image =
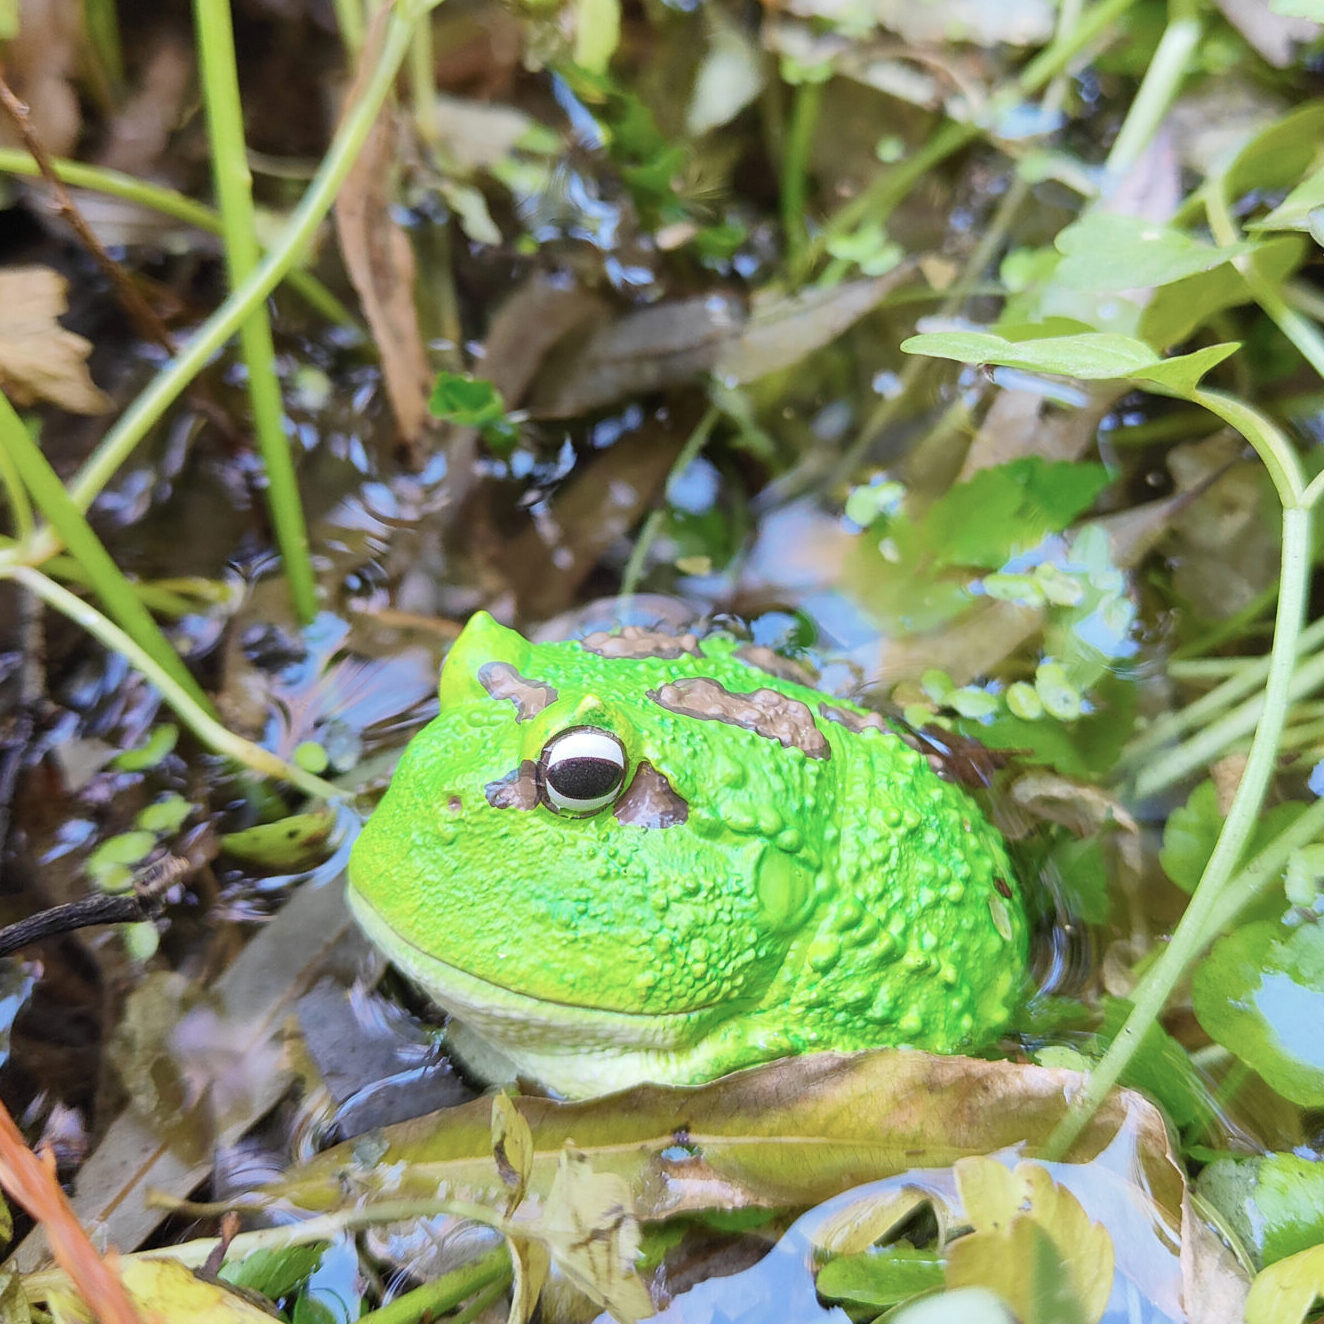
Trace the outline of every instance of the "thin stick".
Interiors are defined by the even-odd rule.
[[[0,108],[5,111],[19,132],[26,148],[37,164],[43,177],[55,196],[58,212],[72,228],[112,284],[126,312],[142,336],[157,343],[173,356],[177,349],[169,331],[124,270],[109,254],[85,221],[55,170],[48,155],[32,127],[27,106],[17,97],[4,79],[0,76]]]

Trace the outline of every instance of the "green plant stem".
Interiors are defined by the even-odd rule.
[[[1106,174],[1115,183],[1133,166],[1148,146],[1176,96],[1189,68],[1189,59],[1202,37],[1202,25],[1190,0],[1171,0],[1170,19],[1106,160]]]
[[[1255,264],[1255,255],[1251,253],[1234,259],[1234,264],[1258,305],[1309,363],[1317,375],[1324,378],[1324,336],[1316,325],[1289,304],[1276,285],[1262,276]],[[1208,178],[1201,194],[1211,232],[1216,242],[1224,247],[1241,242],[1242,234],[1231,211],[1225,191],[1226,177],[1219,173]]]
[[[1053,1159],[1065,1153],[1125,1070],[1149,1029],[1156,1023],[1169,997],[1208,943],[1223,905],[1228,882],[1255,825],[1271,775],[1290,700],[1289,693],[1308,587],[1311,541],[1311,511],[1299,503],[1303,487],[1294,453],[1269,422],[1244,405],[1229,410],[1227,398],[1200,391],[1194,396],[1225,418],[1253,419],[1256,425],[1243,432],[1270,467],[1296,486],[1284,499],[1282,564],[1273,650],[1260,719],[1233,803],[1200,881],[1166,948],[1142,977],[1131,995],[1133,1008],[1115,1038],[1047,1142],[1043,1156]]]
[[[414,1324],[418,1321],[434,1319],[458,1307],[460,1303],[482,1292],[484,1300],[494,1299],[504,1291],[511,1278],[510,1258],[503,1245],[480,1259],[452,1271],[397,1298],[389,1304],[360,1317],[360,1324]]]
[[[433,34],[431,22],[425,19],[417,24],[410,48],[408,64],[409,87],[415,128],[423,142],[432,145],[439,140],[439,132],[435,105],[436,91]]]
[[[195,0],[194,8],[214,178],[223,229],[224,248],[231,290],[241,285],[256,269],[259,259],[230,10],[230,0]],[[296,615],[307,626],[317,613],[316,589],[309,555],[307,533],[288,441],[275,359],[274,342],[265,299],[255,305],[239,327],[240,348],[247,370],[247,387],[255,436],[267,479],[266,500]]]
[[[491,1285],[474,1298],[472,1302],[452,1318],[447,1324],[473,1324],[509,1289],[511,1278],[507,1278]],[[432,1317],[429,1315],[420,1320],[418,1324],[431,1324]]]
[[[365,36],[365,25],[364,6],[361,0],[331,0],[341,38],[347,52],[352,57],[357,56],[362,48]]]
[[[660,508],[651,512],[632,550],[622,575],[621,592],[621,611],[626,610],[642,576],[647,556],[660,532],[665,517],[664,510]],[[707,442],[721,413],[717,405],[711,405],[690,434],[669,471],[667,485],[679,476],[694,460]]]
[[[83,515],[72,502],[60,480],[6,397],[0,394],[0,444],[7,453],[6,464],[11,464],[50,526],[56,530],[110,615],[135,642],[192,702],[210,715],[213,711],[209,700],[179,657]]]
[[[1168,678],[1179,681],[1207,681],[1212,680],[1220,682],[1239,675],[1247,668],[1254,665],[1259,659],[1242,657],[1212,658],[1197,657],[1187,661],[1172,661],[1166,668]]]
[[[822,101],[823,83],[816,81],[799,83],[794,92],[782,163],[780,206],[784,242],[788,256],[793,261],[807,242],[808,232],[806,219],[808,162]]]
[[[1317,747],[1324,738],[1324,717],[1317,717],[1310,721],[1296,721],[1285,730],[1280,747],[1280,754],[1287,754]]]
[[[3,489],[10,512],[14,536],[17,542],[25,542],[32,534],[34,527],[34,517],[27,491],[23,484],[18,467],[10,448],[0,443],[0,485]],[[24,427],[20,418],[17,426]],[[4,430],[0,428],[0,438]]]
[[[1134,782],[1133,793],[1137,799],[1145,799],[1162,791],[1202,768],[1206,767],[1238,741],[1250,735],[1266,709],[1266,694],[1259,694],[1240,704],[1222,718],[1200,728],[1190,740],[1157,756],[1151,761],[1143,761]],[[1293,671],[1287,693],[1288,701],[1295,702],[1324,688],[1324,654],[1316,654],[1306,663]],[[1219,689],[1229,688],[1242,678],[1238,678]]]
[[[198,329],[187,348],[155,377],[109,432],[83,466],[69,488],[69,495],[79,510],[86,510],[107,482],[213,354],[222,347],[307,250],[373,124],[407,50],[414,21],[431,7],[429,0],[401,0],[392,9],[382,46],[359,98],[349,108],[316,175],[277,240],[261,264]],[[38,563],[59,549],[59,538],[44,528],[26,546],[25,559]],[[13,560],[13,556],[0,556],[0,566]]]
[[[1260,689],[1268,675],[1271,658],[1265,657],[1243,661],[1226,681],[1185,707],[1156,721],[1127,746],[1121,764],[1123,770],[1135,769],[1150,763],[1157,752],[1191,730],[1202,731],[1219,715]],[[1324,645],[1324,619],[1314,622],[1301,633],[1298,656],[1308,658]],[[1294,675],[1294,687],[1299,688],[1302,683]],[[1244,720],[1244,713],[1238,720],[1238,728]],[[1246,728],[1237,734],[1245,734]]]
[[[0,578],[9,578],[19,583],[97,639],[107,649],[121,654],[157,688],[165,702],[204,746],[259,773],[288,782],[313,797],[334,800],[342,795],[335,787],[225,728],[211,713],[204,700],[201,704],[190,689],[179,683],[173,674],[115,623],[44,574],[28,566],[18,565],[0,570]],[[170,656],[178,666],[178,658],[171,652]]]
[[[1244,607],[1233,615],[1215,624],[1194,639],[1176,649],[1172,655],[1174,661],[1200,658],[1229,641],[1252,634],[1257,623],[1272,610],[1276,602],[1278,587],[1275,581],[1263,589]],[[1302,504],[1317,504],[1310,500]]]
[[[212,234],[221,235],[221,219],[214,210],[176,191],[146,182],[118,171],[61,158],[52,158],[49,163],[57,177],[68,185],[121,198]],[[331,292],[309,272],[295,268],[286,274],[285,280],[319,315],[350,329],[360,329],[357,320]],[[41,168],[26,150],[18,148],[0,148],[0,173],[32,178],[41,178]]]
[[[807,241],[797,254],[791,270],[795,280],[803,280],[825,251],[829,240],[847,235],[865,220],[883,222],[894,206],[911,191],[928,172],[978,136],[978,126],[949,121],[941,126],[929,140],[912,156],[883,172],[859,194],[837,210],[820,231]]]
[[[1236,874],[1212,909],[1208,920],[1207,934],[1211,938],[1231,924],[1245,907],[1252,903],[1268,886],[1281,882],[1283,870],[1293,852],[1311,844],[1324,835],[1324,799],[1317,799],[1288,827],[1279,834]]]

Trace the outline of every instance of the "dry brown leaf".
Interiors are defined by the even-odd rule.
[[[1021,1144],[1040,1145],[1057,1123],[1080,1077],[1072,1071],[897,1050],[854,1054],[814,1054],[744,1071],[696,1089],[650,1086],[571,1105],[529,1096],[512,1100],[530,1124],[534,1145],[529,1198],[539,1198],[550,1189],[565,1141],[572,1137],[599,1172],[615,1172],[628,1181],[640,1219],[657,1220],[714,1208],[781,1208],[816,1204],[855,1184]],[[507,1197],[491,1156],[491,1104],[485,1099],[382,1130],[386,1147],[376,1167],[355,1160],[352,1142],[320,1155],[271,1188],[271,1193],[308,1209],[324,1208],[347,1197],[346,1173],[362,1193],[380,1187],[391,1199],[433,1194],[443,1184],[500,1205]],[[1169,1152],[1166,1128],[1157,1109],[1135,1093],[1117,1090],[1091,1121],[1069,1157],[1087,1164],[1126,1127],[1152,1199],[1176,1228],[1184,1182]],[[677,1153],[677,1136],[685,1137],[684,1153]]]
[[[1218,7],[1231,25],[1238,29],[1247,42],[1269,63],[1278,68],[1286,68],[1298,58],[1297,47],[1313,43],[1320,35],[1322,25],[1305,17],[1275,12],[1273,7],[1262,0],[1217,0]]]
[[[27,266],[0,270],[0,386],[15,404],[25,406],[37,400],[46,400],[78,414],[101,414],[111,409],[110,399],[93,383],[85,362],[92,348],[88,340],[62,327],[57,320],[67,309],[65,278],[49,267]]]
[[[347,271],[359,297],[380,356],[388,399],[403,442],[417,442],[426,420],[431,377],[414,302],[415,261],[409,238],[391,216],[391,187],[398,131],[395,113],[389,105],[382,110],[340,192],[335,207],[336,231]]]
[[[530,410],[539,417],[569,417],[607,406],[620,399],[686,382],[711,372],[728,385],[739,385],[794,366],[813,352],[827,345],[877,306],[915,271],[908,261],[880,277],[756,300],[748,311],[736,295],[717,293],[666,302],[628,313],[595,329],[589,336],[552,355],[531,391]]]
[[[618,1320],[637,1320],[654,1314],[650,1297],[635,1268],[642,1240],[628,1183],[618,1174],[594,1172],[588,1157],[567,1144],[560,1155],[558,1169],[536,1230],[560,1270],[578,1289],[603,1306]]]
[[[1180,1260],[1182,1280],[1181,1300],[1188,1318],[1206,1324],[1239,1324],[1243,1320],[1248,1288],[1247,1274],[1228,1245],[1198,1214],[1188,1192],[1183,1198]]]
[[[1121,394],[1119,390],[1100,387],[1093,390],[1087,403],[1075,409],[1053,409],[1044,396],[1033,391],[1006,389],[997,392],[968,450],[956,481],[965,481],[979,471],[1031,455],[1051,460],[1079,460],[1094,443],[1100,421]]]

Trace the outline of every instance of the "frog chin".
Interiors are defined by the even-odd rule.
[[[567,1097],[583,1097],[646,1082],[681,1084],[707,1079],[716,1073],[709,1038],[731,1014],[727,1008],[713,1007],[663,1014],[631,1013],[553,1001],[517,991],[460,969],[409,943],[353,888],[348,893],[351,912],[371,942],[391,956],[391,962],[456,1018],[446,1034],[460,1057],[477,1074],[496,1081],[527,1074]]]

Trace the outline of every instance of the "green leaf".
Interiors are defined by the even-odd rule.
[[[1217,791],[1212,781],[1206,780],[1193,790],[1184,805],[1171,813],[1165,825],[1159,857],[1159,864],[1173,883],[1189,893],[1196,887],[1212,853],[1224,820],[1218,806]],[[1307,806],[1301,802],[1289,801],[1271,808],[1260,817],[1244,853],[1245,858],[1251,858],[1294,822]]]
[[[491,382],[468,374],[442,372],[438,378],[429,401],[430,412],[439,419],[463,427],[470,427],[479,430],[491,449],[498,454],[507,454],[518,438],[514,424],[507,414],[503,397]]]
[[[1064,835],[1054,846],[1048,858],[1048,865],[1067,913],[1090,924],[1103,924],[1108,920],[1111,908],[1109,892],[1109,871],[1104,859],[1102,834],[1094,834],[1083,839]]]
[[[1299,1324],[1306,1319],[1316,1299],[1324,1293],[1324,1246],[1316,1246],[1262,1270],[1253,1282],[1245,1304],[1245,1324]]]
[[[1324,926],[1309,922],[1292,929],[1277,921],[1256,921],[1220,939],[1194,971],[1191,1000],[1198,1020],[1207,1033],[1259,1073],[1272,1088],[1294,1103],[1306,1107],[1324,1106],[1324,1039],[1317,1028],[1324,1020]]]
[[[1231,264],[1226,264],[1164,286],[1156,291],[1141,314],[1138,330],[1142,338],[1155,347],[1161,348],[1181,342],[1223,310],[1250,302],[1253,297],[1240,270]],[[1307,246],[1298,236],[1280,236],[1262,242],[1250,260],[1261,277],[1275,286],[1281,284],[1305,259]]]
[[[223,835],[220,840],[221,848],[234,858],[268,869],[294,870],[306,867],[326,856],[326,843],[335,825],[335,811],[328,807],[288,816],[279,820]]]
[[[1019,761],[1032,764],[1048,764],[1067,776],[1096,781],[1111,770],[1131,730],[1135,700],[1134,684],[1109,671],[1091,691],[1091,702],[1095,710],[1066,725],[1054,719],[1026,720],[1007,711],[985,725],[957,721],[957,729],[993,749],[1020,751]]]
[[[1324,137],[1324,101],[1316,100],[1299,106],[1259,133],[1241,149],[1226,172],[1222,184],[1227,198],[1234,199],[1253,190],[1270,190],[1295,187],[1315,164],[1319,144]]]
[[[137,827],[156,834],[164,835],[176,831],[190,814],[192,807],[188,800],[176,793],[170,793],[139,811],[135,820]]]
[[[1204,374],[1236,352],[1240,347],[1240,342],[1221,342],[1187,354],[1164,358],[1149,368],[1133,373],[1134,379],[1159,389],[1163,393],[1182,397],[1189,396],[1196,388]]]
[[[311,1296],[302,1296],[296,1301],[291,1317],[292,1324],[342,1324],[341,1317],[321,1300]]]
[[[935,1251],[917,1249],[907,1244],[896,1244],[858,1254],[840,1256],[828,1262],[818,1273],[816,1283],[818,1294],[828,1300],[842,1300],[875,1308],[881,1308],[897,1304],[920,1292],[942,1286],[944,1277],[942,1257]]]
[[[292,1292],[304,1282],[318,1265],[326,1248],[326,1242],[277,1249],[259,1249],[237,1260],[226,1259],[217,1275],[231,1285],[253,1291],[274,1301]]]
[[[1255,250],[1250,241],[1221,247],[1201,241],[1177,229],[1133,216],[1092,210],[1057,234],[1055,246],[1063,256],[1054,277],[1067,287],[1096,293],[1160,286],[1218,267]]]
[[[1224,820],[1217,803],[1217,790],[1212,780],[1205,780],[1192,791],[1185,804],[1170,814],[1165,825],[1159,857],[1160,865],[1170,880],[1188,893],[1193,892],[1212,853]]]
[[[1064,531],[1074,519],[1088,509],[1111,479],[1104,466],[1089,463],[1051,462],[1032,456],[981,470],[965,482],[957,484],[930,507],[923,520],[924,540],[937,566],[963,565],[996,568],[1012,556],[1036,546],[1046,534]]]
[[[1317,208],[1324,207],[1324,166],[1302,180],[1267,216],[1251,222],[1247,228],[1265,230],[1292,230],[1307,231],[1311,229],[1310,213]]]
[[[135,749],[124,751],[113,760],[111,766],[119,771],[132,772],[143,771],[155,766],[174,749],[179,733],[178,727],[168,722],[152,728],[146,743]]]
[[[942,332],[918,334],[902,342],[901,350],[976,364],[988,364],[1065,375],[1084,380],[1129,379],[1149,384],[1168,394],[1187,395],[1203,373],[1240,347],[1231,343],[1207,347],[1192,354],[1165,359],[1141,340],[1104,331],[1015,342],[987,332]]]
[[[88,857],[85,867],[89,876],[99,889],[110,892],[126,890],[130,884],[132,876],[131,866],[145,858],[156,847],[157,837],[155,832],[142,829],[134,829],[111,837],[102,842]]]
[[[1286,1153],[1250,1158],[1221,1158],[1202,1169],[1195,1187],[1200,1195],[1212,1204],[1253,1255],[1259,1268],[1324,1242],[1324,1162]]]
[[[619,0],[579,0],[576,5],[574,58],[577,63],[589,71],[599,74],[605,72],[620,41],[621,13]]]
[[[429,401],[429,407],[434,416],[457,425],[481,428],[501,418],[505,413],[504,401],[500,393],[490,381],[475,378],[469,374],[442,372],[438,378]]]

